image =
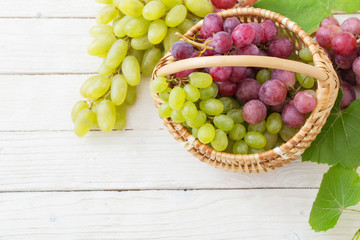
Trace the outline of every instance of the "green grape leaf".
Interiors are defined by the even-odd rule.
[[[343,95],[342,91],[339,91],[339,95],[333,108],[321,132],[316,139],[306,151],[302,155],[302,160],[320,163],[326,163],[330,165],[334,165],[340,163],[345,167],[352,168],[356,168],[360,166],[360,99],[355,101],[346,109],[342,111],[339,106]]]
[[[337,10],[344,11],[350,13],[357,12],[360,8],[360,0],[298,0],[294,1],[284,0],[260,0],[253,6],[274,11],[283,15],[295,22],[307,32],[310,34],[314,32],[318,27],[321,21],[326,17],[331,16],[331,10]]]
[[[339,163],[338,165],[331,167],[328,172],[324,174],[322,182],[317,196],[314,202],[310,215],[309,223],[314,230],[318,232],[327,230],[333,228],[336,224],[343,210],[348,207],[356,205],[360,200],[360,177],[355,170],[343,167]]]

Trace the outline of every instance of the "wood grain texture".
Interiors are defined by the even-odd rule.
[[[2,240],[10,240],[25,239],[29,240],[54,239],[127,239],[207,239],[296,240],[340,240],[350,239],[360,225],[360,220],[356,213],[346,213],[342,216],[336,229],[325,233],[316,233],[311,230],[307,222],[312,202],[316,194],[316,190],[233,190],[231,191],[154,191],[132,192],[50,193],[15,193],[1,194],[0,203],[0,235]]]

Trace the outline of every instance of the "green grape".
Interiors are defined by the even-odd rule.
[[[205,113],[209,115],[211,115],[216,116],[221,114],[222,113],[224,108],[223,104],[220,100],[216,99],[209,99],[200,102],[200,109]]]
[[[244,138],[244,137],[246,133],[246,128],[241,124],[235,124],[233,128],[230,130],[229,135],[230,139],[235,140],[233,141],[238,141]]]
[[[265,147],[267,142],[266,138],[260,133],[256,132],[247,132],[244,138],[245,141],[247,145],[248,145],[252,148],[259,149],[261,149]]]
[[[279,136],[276,142],[272,148],[280,147],[281,145],[285,143]]]
[[[194,103],[190,101],[185,102],[185,103],[182,108],[182,114],[185,118],[186,120],[191,119],[195,119],[198,113],[198,111]]]
[[[263,134],[267,141],[267,143],[264,148],[265,150],[269,150],[273,148],[273,147],[276,143],[278,139],[278,134],[271,134],[267,131]]]
[[[150,87],[151,91],[155,93],[159,93],[165,91],[168,87],[168,83],[166,78],[164,77],[157,77],[151,82]]]
[[[122,72],[128,84],[132,86],[136,86],[139,84],[141,76],[140,67],[136,57],[132,56],[126,56],[122,64]]]
[[[120,11],[127,15],[134,17],[139,17],[143,14],[142,13],[144,6],[139,0],[120,0],[118,6],[120,10]]]
[[[114,33],[116,37],[122,38],[126,36],[125,26],[129,23],[127,22],[129,22],[134,19],[134,17],[128,16],[124,16],[124,17],[114,22],[114,27],[113,25],[114,31]]]
[[[213,79],[211,75],[207,73],[201,72],[194,72],[189,75],[191,85],[192,85],[197,88],[205,88],[209,87],[213,83]]]
[[[81,95],[85,98],[92,99],[97,99],[103,96],[109,89],[111,84],[111,80],[104,75],[96,75],[86,80],[81,87],[80,91]]]
[[[165,37],[163,41],[163,43],[165,51],[169,51],[174,43],[178,41],[179,39],[179,37],[175,34],[180,31],[176,28],[169,28]]]
[[[313,58],[309,49],[307,48],[303,48],[299,51],[299,55],[300,59],[301,59],[305,61],[309,62],[313,61]]]
[[[233,103],[233,109],[240,109],[241,107],[241,106],[238,100],[234,98],[231,98],[231,99]]]
[[[226,114],[232,118],[235,124],[239,124],[244,122],[243,116],[242,114],[242,110],[240,109],[233,109],[231,110]]]
[[[248,129],[249,132],[256,132],[263,133],[266,129],[266,123],[264,119],[263,121],[258,124],[255,125],[249,124]]]
[[[182,4],[182,0],[161,0],[161,1],[166,7],[170,9],[171,8],[172,8],[176,5]]]
[[[94,123],[96,118],[96,114],[92,111],[88,109],[83,109],[83,110],[79,112],[76,118],[74,126],[74,131],[77,136],[81,137],[86,135],[90,130]]]
[[[171,117],[172,121],[176,122],[177,123],[181,123],[186,121],[186,120],[182,114],[181,109],[177,109],[179,110],[173,110],[171,113]]]
[[[185,95],[184,91],[181,87],[175,86],[170,93],[169,100],[170,107],[174,110],[176,110],[181,109],[185,101]]]
[[[312,90],[305,90],[310,93],[315,97],[316,97],[316,91]]]
[[[190,101],[194,102],[198,101],[200,97],[200,93],[199,89],[195,87],[190,84],[186,84],[188,85],[185,85],[183,89],[185,93],[185,98]]]
[[[272,113],[267,119],[266,125],[267,131],[271,134],[275,134],[279,133],[282,128],[283,124],[282,116],[278,113]]]
[[[206,122],[207,118],[205,113],[201,111],[197,111],[197,116],[193,119],[189,119],[186,121],[189,126],[193,128],[199,128]]]
[[[128,55],[131,56],[135,56],[137,59],[139,63],[141,63],[143,58],[144,52],[144,51],[133,49],[135,48],[130,48],[129,52],[128,50]]]
[[[265,149],[261,148],[262,149],[249,148],[249,154],[255,154],[265,152]]]
[[[166,18],[165,19],[167,26],[171,27],[175,27],[179,25],[186,19],[187,13],[187,9],[184,5],[180,4],[179,5],[175,5],[167,14]]]
[[[226,132],[230,131],[234,126],[234,122],[231,117],[230,117],[226,115],[221,115],[214,117],[214,121],[213,119],[214,124],[217,128]]]
[[[141,70],[143,74],[144,75],[146,76],[151,75],[156,65],[161,58],[162,56],[161,50],[158,48],[154,47],[149,49],[145,52],[141,66]]]
[[[117,130],[123,130],[126,126],[127,121],[126,114],[127,109],[126,108],[126,104],[123,104],[119,106],[116,106],[116,119],[114,127]]]
[[[120,1],[123,1],[121,0],[113,0],[113,5],[117,7],[119,6]],[[105,1],[106,1],[107,0],[105,0]]]
[[[181,34],[184,34],[194,25],[192,21],[188,19],[185,19],[178,27],[179,30]]]
[[[115,76],[114,76],[112,80],[111,89],[111,101],[117,106],[123,104],[126,98],[128,85],[124,76],[119,74]]]
[[[162,118],[168,118],[170,117],[173,110],[172,110],[167,102],[165,102],[161,104],[158,108],[158,113],[161,119]]]
[[[191,130],[193,136],[196,138],[198,138],[198,133],[199,129],[197,128],[192,128],[192,132]]]
[[[116,69],[122,62],[125,58],[127,54],[128,46],[128,42],[122,39],[120,39],[116,41],[110,49],[107,56],[105,60],[105,63],[108,68],[111,68]]]
[[[103,4],[112,4],[113,2],[113,0],[96,0],[96,2]]]
[[[74,106],[71,113],[71,117],[73,122],[75,123],[76,118],[80,111],[89,107],[87,102],[85,101],[78,101]]]
[[[214,81],[211,85],[213,88],[214,89],[212,98],[216,98],[218,94],[218,92],[219,90],[217,85]]]
[[[298,81],[303,87],[308,89],[313,87],[315,83],[315,79],[313,77],[307,76],[303,74],[299,73],[295,73],[297,81]]]
[[[199,141],[205,144],[207,144],[214,140],[215,136],[215,130],[214,126],[208,123],[204,124],[199,128],[198,134]]]
[[[269,70],[267,69],[263,69],[259,71],[256,76],[256,80],[261,84],[265,83],[266,81],[271,79],[271,74]]]
[[[188,14],[187,19],[188,19],[194,24],[196,24],[202,20],[203,19],[197,16],[192,14]]]
[[[211,146],[217,151],[223,151],[227,148],[228,144],[228,140],[227,135],[224,131],[218,129],[217,128],[215,132],[215,136],[214,138],[211,142]]]
[[[151,43],[155,45],[161,43],[165,37],[167,33],[167,28],[168,30],[166,23],[165,24],[164,20],[158,19],[154,21],[150,24],[150,25],[148,33],[148,38]]]
[[[187,8],[188,9],[193,13],[198,16],[202,18],[203,18],[208,14],[212,13],[213,11],[213,7],[211,3],[207,0],[185,0],[185,4]]]
[[[242,140],[238,140],[240,141],[236,141],[233,146],[233,153],[236,154],[248,154],[249,148],[247,144]]]
[[[214,90],[213,86],[210,85],[209,87],[205,88],[203,88],[199,89],[200,93],[200,99],[202,100],[206,100],[212,98],[213,98],[213,94],[215,90]]]
[[[137,90],[136,86],[130,86],[129,84],[126,97],[125,102],[128,105],[132,105],[136,102],[137,96]]]
[[[225,152],[229,153],[233,153],[233,149],[234,143],[235,143],[232,139],[228,138],[228,145],[226,149],[225,148]]]
[[[91,27],[89,32],[92,37],[96,38],[104,34],[108,34],[108,33],[112,34],[113,32],[113,27],[110,26],[105,24],[99,24],[92,27]]]
[[[116,70],[112,68],[110,68],[105,64],[105,60],[100,66],[98,70],[98,73],[101,74],[108,75],[114,72]]]
[[[99,12],[96,18],[97,23],[100,24],[107,24],[113,20],[119,15],[119,11],[111,4],[104,6]]]
[[[191,127],[186,124],[188,123],[184,122],[181,124],[189,131],[191,131]]]
[[[149,42],[148,35],[146,34],[139,37],[133,38],[131,41],[131,47],[137,50],[145,50],[150,48],[154,46],[153,45],[150,41]]]
[[[165,89],[165,91],[159,93],[160,100],[161,98],[162,100],[167,102],[169,99],[170,93],[172,89],[168,87],[168,88]]]
[[[222,97],[218,99],[223,103],[224,107],[223,113],[228,113],[231,109],[232,111],[233,105],[233,103],[232,98],[226,97]]]
[[[99,36],[91,42],[87,49],[89,55],[94,56],[106,56],[106,55],[112,46],[116,41],[116,37],[111,33],[107,33],[100,36]]]
[[[283,124],[283,126],[279,133],[280,137],[285,141],[287,142],[288,141],[293,137],[294,137],[297,132],[297,129],[295,128],[288,127],[287,125]]]
[[[131,20],[130,20],[125,27],[125,29],[126,35],[132,38],[139,37],[147,33],[149,28],[150,24],[149,22],[142,18],[135,18]]]
[[[145,19],[149,21],[152,21],[161,18],[165,13],[166,9],[164,4],[160,1],[149,1],[145,6],[142,11],[142,14]]]
[[[114,128],[116,119],[116,110],[115,106],[113,102],[109,100],[104,100],[98,104],[97,111],[97,119],[100,129],[105,132],[109,132],[110,131]]]

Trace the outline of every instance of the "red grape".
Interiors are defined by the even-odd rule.
[[[278,33],[278,29],[276,25],[273,21],[269,20],[265,20],[264,22],[260,23],[260,24],[264,31],[264,35],[262,41],[260,42],[265,43],[274,40]]]
[[[355,73],[355,74],[360,76],[360,57],[357,57],[354,61],[352,66],[353,70]]]
[[[237,87],[237,84],[231,81],[227,81],[223,82],[216,82],[216,83],[218,87],[218,95],[222,97],[230,97],[234,95],[236,91]]]
[[[331,48],[331,43],[334,36],[342,31],[340,27],[336,25],[326,25],[321,27],[320,27],[316,33],[316,39],[319,44],[323,47],[329,49]]]
[[[231,36],[235,45],[240,48],[248,45],[252,43],[255,37],[255,32],[254,28],[247,24],[240,24],[234,29]]]
[[[302,126],[305,122],[306,118],[306,115],[302,113],[301,113],[296,109],[294,105],[294,101],[292,100],[285,106],[282,113],[282,117],[284,124],[288,126],[289,127],[297,128]]]
[[[200,35],[204,38],[207,38],[212,37],[212,33],[207,33],[204,28],[205,27],[201,27],[200,31]]]
[[[358,87],[360,87],[360,76],[358,75],[356,75],[356,82]]]
[[[259,91],[261,87],[261,84],[255,80],[250,78],[246,78],[241,81],[238,84],[236,92],[236,96],[238,100],[244,103],[249,101],[251,100],[258,99],[259,97]]]
[[[243,117],[246,122],[253,125],[258,124],[263,121],[266,117],[267,111],[267,109],[264,103],[258,100],[251,100],[244,105],[243,110]]]
[[[237,1],[238,0],[211,0],[212,3],[216,8],[221,9],[229,9],[234,7]]]
[[[177,78],[184,78],[188,77],[191,73],[196,72],[200,71],[198,70],[200,69],[188,69],[190,70],[179,71],[181,72],[174,73],[174,77]]]
[[[341,79],[346,82],[353,86],[357,85],[356,78],[357,77],[355,73],[352,69],[348,69],[346,70],[342,70],[341,73]]]
[[[301,113],[307,113],[311,112],[315,109],[316,105],[316,100],[315,96],[311,93],[307,91],[301,91],[295,95],[294,101],[294,105],[297,110]]]
[[[269,54],[272,56],[282,58],[286,58],[290,56],[293,49],[293,45],[292,44],[288,39],[282,38],[278,38],[274,40],[273,40],[269,46]]]
[[[335,53],[339,55],[346,56],[350,54],[356,49],[357,43],[356,39],[353,34],[352,34],[348,32],[342,32],[338,34],[332,39],[331,45],[332,43],[332,49]]]
[[[271,74],[271,79],[277,79],[279,80],[289,89],[295,86],[296,80],[295,74],[294,72],[286,71],[287,70],[274,69]]]
[[[354,90],[352,86],[349,84],[345,82],[344,81],[341,85],[341,88],[343,92],[343,97],[340,103],[340,108],[343,110],[347,108],[352,102],[356,100],[356,95]]]
[[[206,15],[203,21],[203,27],[202,25],[203,30],[206,34],[210,34],[211,37],[213,33],[216,33],[220,31],[223,31],[223,21],[221,17],[218,14],[214,13],[209,13],[211,14]],[[207,37],[209,37],[208,35]]]
[[[351,68],[354,61],[357,57],[357,49],[355,49],[352,53],[347,56],[336,55],[335,59],[335,63],[342,69],[349,69]]]
[[[263,40],[264,36],[264,30],[259,23],[253,22],[249,22],[251,23],[247,23],[254,28],[255,32],[255,37],[253,43],[253,44],[257,44],[261,42]]]
[[[228,18],[224,21],[223,25],[224,31],[228,32],[230,35],[236,27],[240,24],[241,24],[241,22],[238,18],[234,17],[230,17],[232,18]]]
[[[252,44],[249,45],[241,48],[238,48],[236,52],[238,56],[239,55],[260,55],[260,51],[258,47],[256,45]]]
[[[226,53],[231,50],[233,46],[233,42],[230,34],[226,32],[222,31],[218,32],[213,36],[212,45],[216,53],[222,54]]]
[[[234,82],[239,82],[246,78],[247,76],[247,68],[245,67],[232,67],[232,73],[230,77],[230,80]]]
[[[340,26],[339,22],[338,21],[338,20],[331,16],[328,17],[323,19],[320,25],[321,27],[327,25],[335,25]]]
[[[171,53],[173,57],[177,60],[191,58],[194,52],[194,48],[193,47],[190,43],[183,41],[176,41],[171,48]]]
[[[280,112],[282,112],[284,108],[287,103],[286,99],[284,102],[280,104],[275,106],[271,106],[271,110],[274,112],[282,113]]]
[[[205,56],[212,56],[216,54],[215,50],[211,49],[206,49],[203,54]],[[208,38],[204,41],[209,43],[207,43],[207,46],[215,48],[214,47],[212,42],[213,38],[214,37],[210,37]],[[207,41],[211,41],[209,42]]]
[[[344,31],[349,32],[355,34],[360,34],[360,21],[359,19],[355,17],[351,17],[344,21],[341,25],[341,29]]]
[[[279,80],[275,79],[273,79],[265,82],[261,87],[259,91],[259,96],[260,100],[264,102],[266,104],[271,106],[275,106],[281,104],[286,99],[287,93],[287,89],[285,85]]]
[[[247,69],[247,78],[251,78],[254,79],[255,78],[255,74],[253,68],[249,67]]]
[[[221,82],[227,81],[230,77],[232,72],[232,67],[210,67],[209,69],[209,73],[212,77],[214,81]]]

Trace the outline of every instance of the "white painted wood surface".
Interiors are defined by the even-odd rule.
[[[344,214],[335,230],[324,233],[314,233],[308,225],[307,218],[323,174],[328,166],[297,161],[277,170],[261,175],[229,173],[207,166],[191,156],[165,130],[153,107],[148,88],[148,79],[144,78],[139,87],[137,104],[129,109],[128,117],[129,121],[125,131],[108,133],[92,132],[85,138],[77,138],[72,132],[72,125],[69,114],[74,102],[80,99],[79,86],[91,73],[95,73],[102,60],[86,55],[86,48],[91,39],[88,33],[89,28],[95,24],[94,17],[100,5],[91,0],[61,0],[57,1],[41,0],[1,0],[0,11],[0,223],[0,239],[178,239],[249,239],[328,240],[349,239],[360,226],[360,219],[353,213]],[[346,16],[336,15],[341,21]]]

